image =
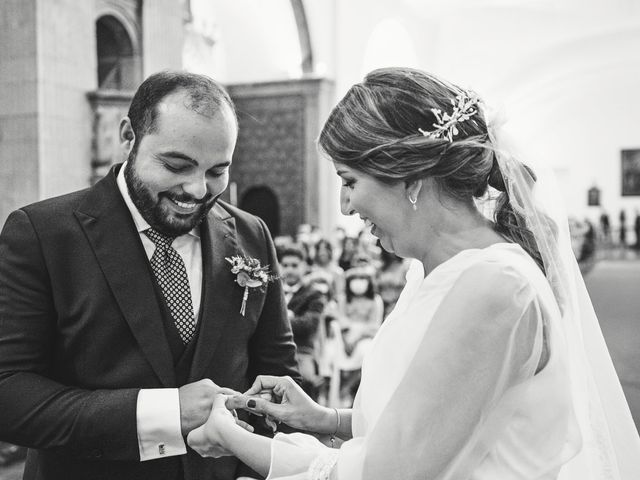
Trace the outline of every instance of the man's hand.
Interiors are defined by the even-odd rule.
[[[181,431],[183,436],[185,436],[194,429],[199,427],[205,423],[209,417],[213,404],[216,395],[220,393],[228,395],[232,395],[240,393],[231,389],[219,387],[211,379],[204,379],[199,381],[185,385],[179,388],[179,394],[181,425]]]

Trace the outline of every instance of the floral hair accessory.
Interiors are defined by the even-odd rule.
[[[236,283],[244,288],[244,293],[240,313],[244,317],[246,309],[246,304],[250,289],[255,288],[263,290],[269,282],[276,280],[277,276],[271,274],[268,269],[268,266],[261,266],[260,261],[256,258],[237,256],[239,255],[225,258],[231,265],[231,272],[236,275]]]
[[[428,131],[418,128],[419,131],[423,136],[431,138],[447,138],[449,142],[453,142],[453,137],[459,133],[457,126],[458,123],[469,120],[478,111],[476,107],[480,101],[479,97],[474,93],[466,91],[461,94],[456,96],[455,100],[451,100],[453,107],[451,115],[436,108],[431,109],[436,118],[437,122],[433,124],[434,130]]]

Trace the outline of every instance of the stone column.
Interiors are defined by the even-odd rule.
[[[182,69],[182,52],[184,35],[183,14],[183,7],[178,0],[154,0],[143,2],[143,12],[142,16],[143,28],[143,71],[145,77],[160,70],[167,69]]]
[[[38,77],[36,20],[37,0],[4,0],[0,10],[0,99],[0,193],[0,224],[4,222],[9,213],[19,206],[39,199],[39,182],[38,131]]]
[[[91,130],[90,109],[85,94],[96,86],[94,17],[92,2],[78,2],[67,0],[3,0],[0,6],[0,152],[0,190],[2,194],[0,204],[0,223],[4,221],[11,211],[25,204],[88,186],[90,173]]]

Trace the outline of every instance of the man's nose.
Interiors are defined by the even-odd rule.
[[[186,193],[195,199],[201,199],[207,194],[208,190],[206,179],[204,176],[194,176],[184,183],[182,187],[185,193]]]

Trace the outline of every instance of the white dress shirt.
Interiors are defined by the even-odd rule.
[[[283,290],[285,298],[286,303],[288,304],[291,300],[293,296],[302,286],[302,282],[299,282],[294,285],[289,285],[285,282],[283,282],[282,287],[283,285]]]
[[[141,461],[150,460],[170,456],[186,454],[186,447],[181,432],[179,395],[177,388],[163,388],[159,389],[144,389],[140,390],[137,401],[137,432],[140,456]],[[202,254],[199,233],[197,227],[187,234],[177,237],[171,245],[177,251],[184,261],[189,282],[194,312],[194,317],[197,321],[201,300],[202,276]],[[150,261],[156,245],[143,232],[151,227],[144,219],[134,204],[130,196],[124,176],[126,162],[121,168],[117,177],[117,185],[132,216],[147,256]]]

